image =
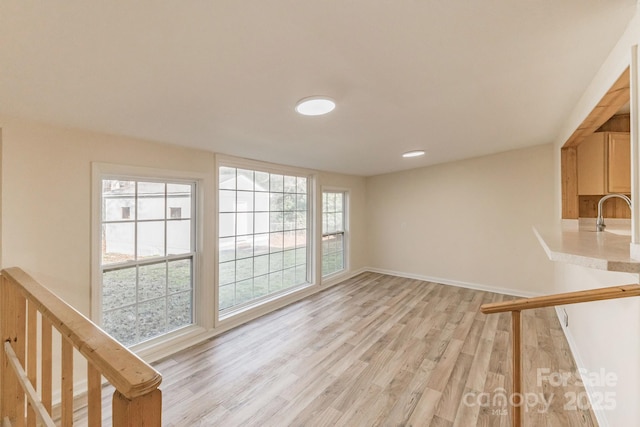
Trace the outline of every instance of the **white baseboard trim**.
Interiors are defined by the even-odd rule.
[[[588,378],[585,378],[584,373],[588,372],[587,368],[586,368],[576,343],[569,328],[565,327],[563,318],[564,314],[562,311],[562,306],[556,306],[555,308],[556,314],[569,346],[577,367],[581,375],[581,379],[590,402],[592,410],[600,427],[611,427],[606,417],[606,413],[602,408],[598,407],[600,405],[594,405],[593,397],[595,394],[590,382]]]
[[[540,296],[541,294],[527,291],[512,289],[480,284],[454,280],[423,275],[376,268],[368,267],[364,270],[371,272],[395,276],[419,280],[453,286],[477,290],[490,292],[519,297],[531,297]]]
[[[207,329],[197,326],[190,326],[168,338],[159,342],[144,343],[138,346],[134,346],[131,350],[138,356],[148,363],[152,363],[176,353],[192,346],[194,342],[201,342],[210,337]]]

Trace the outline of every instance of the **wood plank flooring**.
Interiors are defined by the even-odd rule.
[[[449,426],[509,426],[508,407],[501,398],[509,394],[511,372],[510,361],[510,314],[484,315],[478,312],[481,304],[503,300],[503,295],[372,273],[364,273],[332,288],[274,312],[157,363],[156,367],[163,375],[163,425],[168,426]],[[550,308],[523,312],[524,370],[524,389],[529,406],[523,410],[526,426],[597,426],[590,409],[564,411],[566,393],[585,393],[577,384],[576,367],[554,311]],[[540,368],[571,374],[566,387],[543,381],[539,384],[537,372]],[[551,401],[547,412],[543,412],[543,401]]]

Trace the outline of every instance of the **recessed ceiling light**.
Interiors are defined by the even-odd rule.
[[[310,116],[324,115],[330,112],[334,109],[336,105],[334,101],[328,97],[320,96],[315,96],[311,97],[308,97],[301,100],[296,104],[295,110],[300,114]]]
[[[402,153],[402,157],[406,158],[417,157],[425,155],[425,151],[423,150],[415,150],[413,151],[405,152],[403,155]]]

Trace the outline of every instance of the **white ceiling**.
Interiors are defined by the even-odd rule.
[[[63,125],[207,149],[212,151],[297,166],[363,175],[371,175],[465,158],[554,141],[564,121],[635,12],[636,0],[320,0],[98,1],[63,0],[30,1],[0,0],[0,113]],[[293,112],[295,103],[301,98],[318,94],[335,98],[338,107],[326,117],[302,117]],[[428,156],[416,159],[401,159],[402,151],[424,148]]]

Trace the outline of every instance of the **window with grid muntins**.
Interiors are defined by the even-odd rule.
[[[344,270],[345,266],[345,196],[345,192],[323,191],[322,215],[323,219],[322,234],[322,275],[327,276]]]
[[[101,246],[101,294],[102,328],[125,345],[133,345],[188,325],[193,324],[193,305],[195,242],[195,183],[166,182],[116,178],[102,179]]]
[[[271,173],[262,171],[221,166],[219,170],[219,196],[218,200],[219,222],[219,272],[218,276],[219,310],[223,312],[247,305],[269,296],[309,283],[308,252],[308,222],[309,218],[308,177]]]

